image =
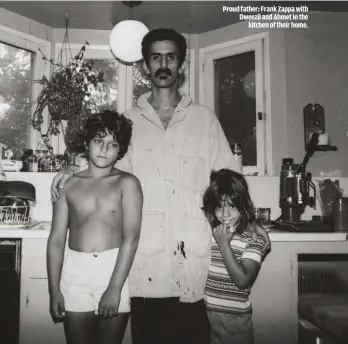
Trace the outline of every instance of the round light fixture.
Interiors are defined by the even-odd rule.
[[[143,38],[149,30],[144,24],[131,18],[130,20],[125,20],[118,23],[113,29],[110,36],[110,48],[117,58],[125,62],[131,63],[142,59],[141,48],[141,43]],[[130,7],[132,12],[132,7],[140,4],[142,2],[122,2],[126,5]]]

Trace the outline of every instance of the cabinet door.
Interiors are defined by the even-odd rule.
[[[26,287],[21,296],[20,338],[20,344],[65,344],[65,339],[63,325],[62,323],[53,323],[49,310],[49,304],[48,281],[47,279],[35,278],[30,278],[25,281]]]

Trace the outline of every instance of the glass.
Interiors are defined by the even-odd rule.
[[[0,148],[22,149],[26,148],[29,138],[28,134],[30,114],[30,95],[33,59],[35,55],[34,53],[12,46],[0,42]]]
[[[271,213],[271,209],[269,208],[258,208],[258,207],[254,209],[255,220],[256,219],[264,228],[270,227],[271,223],[271,219],[270,217]]]
[[[118,79],[118,62],[114,60],[93,60],[93,69],[97,71],[97,72],[102,71],[104,72],[104,83],[96,88],[92,86],[91,98],[88,102],[88,108],[94,113],[98,112],[104,109],[112,109],[116,110],[117,108]]]
[[[215,74],[215,89],[217,90],[215,98],[215,110],[227,138],[230,144],[237,143],[241,143],[243,154],[242,160],[244,166],[257,166],[256,125],[256,110],[255,87],[255,52],[251,51],[244,53],[230,56],[215,60],[214,64]]]

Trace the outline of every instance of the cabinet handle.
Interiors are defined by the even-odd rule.
[[[29,298],[27,294],[26,299],[26,305],[25,303],[26,307],[27,309],[29,305]]]

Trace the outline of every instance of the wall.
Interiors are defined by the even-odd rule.
[[[0,21],[1,25],[11,29],[19,31],[23,33],[29,34],[47,41],[52,41],[52,34],[53,30],[52,28],[42,24],[34,21],[25,17],[9,11],[2,8],[0,8]]]
[[[285,29],[286,69],[287,113],[288,144],[290,148],[290,156],[298,161],[303,159],[304,153],[303,114],[303,107],[310,103],[318,103],[324,107],[325,113],[326,131],[331,134],[332,144],[338,147],[338,152],[316,152],[309,162],[308,169],[315,176],[333,174],[348,177],[348,161],[347,157],[348,139],[348,115],[347,110],[348,88],[347,84],[348,76],[347,62],[348,58],[348,43],[347,39],[348,25],[348,13],[326,13],[316,12],[309,15],[309,28],[305,30]]]
[[[331,134],[332,144],[338,146],[338,152],[316,152],[309,162],[308,169],[315,176],[325,176],[330,175],[348,177],[347,145],[348,141],[348,119],[346,101],[348,97],[348,89],[347,85],[348,73],[346,66],[348,58],[348,48],[346,36],[348,29],[348,13],[309,12],[309,29],[277,29],[269,31],[270,47],[271,82],[271,106],[273,143],[272,147],[274,175],[279,175],[282,157],[292,157],[299,163],[304,157],[303,107],[310,103],[320,103],[325,109],[326,131]],[[246,21],[199,35],[199,48],[234,40],[266,31],[261,29],[248,29]]]
[[[270,79],[270,90],[271,102],[270,106],[272,118],[266,111],[266,118],[271,119],[271,124],[272,130],[270,134],[272,137],[272,146],[268,149],[267,154],[272,154],[273,158],[273,166],[267,170],[271,170],[271,175],[278,175],[281,167],[281,161],[282,157],[289,156],[290,152],[287,142],[287,135],[288,135],[286,123],[287,118],[286,97],[286,88],[285,59],[285,41],[284,30],[279,29],[269,31]],[[263,29],[249,29],[247,22],[241,22],[226,27],[199,35],[199,49],[221,43],[236,40],[248,36],[252,36],[269,30]],[[203,103],[202,99],[199,101]]]

